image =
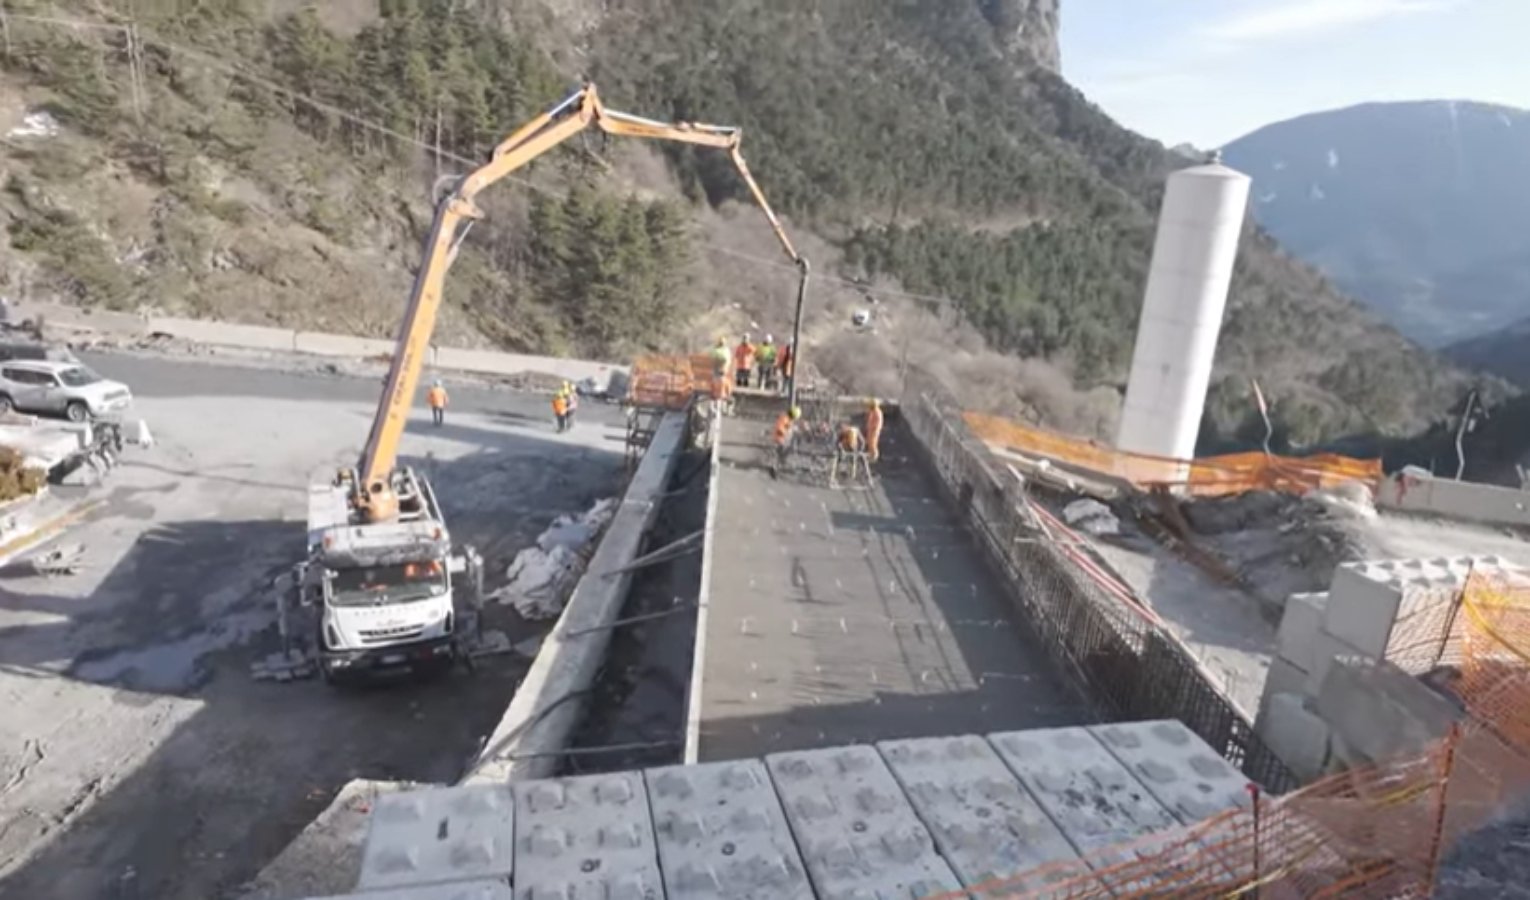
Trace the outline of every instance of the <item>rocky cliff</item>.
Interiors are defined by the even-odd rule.
[[[1013,49],[1023,50],[1040,65],[1053,71],[1060,71],[1059,21],[1061,0],[978,0],[984,15],[999,34],[1000,39]]]

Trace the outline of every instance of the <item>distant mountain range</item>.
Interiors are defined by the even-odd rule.
[[[1369,104],[1309,115],[1264,127],[1224,148],[1224,160],[1254,177],[1253,213],[1290,253],[1318,267],[1340,287],[1374,308],[1406,335],[1435,348],[1494,333],[1530,316],[1530,111],[1472,102],[1433,101]],[[1503,341],[1487,340],[1465,357],[1480,365]],[[1526,338],[1515,345],[1530,354],[1530,323],[1525,324]]]

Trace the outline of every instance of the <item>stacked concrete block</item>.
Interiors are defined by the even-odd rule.
[[[1323,773],[1330,754],[1331,728],[1318,714],[1308,709],[1304,697],[1296,694],[1280,694],[1270,698],[1261,727],[1262,736],[1269,747],[1299,779],[1311,780]]]
[[[1495,556],[1479,556],[1344,563],[1336,569],[1329,593],[1293,595],[1288,601],[1278,634],[1278,650],[1267,678],[1256,729],[1277,754],[1298,773],[1310,771],[1315,760],[1329,755],[1328,739],[1341,722],[1323,721],[1336,707],[1320,708],[1317,702],[1336,664],[1365,668],[1387,660],[1413,664],[1404,653],[1416,644],[1443,635],[1452,609],[1469,576],[1474,573],[1490,578],[1526,576],[1524,571]],[[1369,745],[1364,735],[1346,734],[1347,745]],[[1294,697],[1277,705],[1277,697]]]

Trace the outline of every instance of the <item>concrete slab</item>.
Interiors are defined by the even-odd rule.
[[[375,807],[358,886],[366,890],[479,879],[508,879],[513,872],[514,800],[508,785],[487,785],[458,790],[445,789],[423,790],[382,796]]]
[[[1188,825],[1229,809],[1250,806],[1249,780],[1213,751],[1182,723],[1176,720],[1091,726],[1089,730],[1112,755],[1123,763],[1151,794],[1183,824]]]
[[[674,766],[648,770],[644,776],[652,808],[665,887],[671,900],[709,900],[812,900],[813,895],[806,871],[765,766],[759,759],[690,766]]]
[[[469,883],[461,883],[392,889],[347,896],[359,897],[363,900],[510,900],[515,896],[509,885],[500,881],[481,881]],[[312,898],[312,900],[339,900],[338,896],[330,898]]]
[[[1075,727],[989,735],[990,741],[1008,767],[1020,778],[1080,855],[1090,855],[1176,825],[1177,820],[1088,729]]]
[[[724,429],[709,595],[698,751],[700,760],[737,758],[763,752],[886,739],[1078,723],[1092,718],[1084,700],[1066,683],[1032,633],[1018,620],[1008,598],[918,463],[910,459],[907,432],[890,422],[875,487],[839,491],[790,473],[775,481],[768,474],[766,422],[732,419]]]
[[[873,898],[918,898],[959,889],[959,881],[936,851],[930,834],[917,817],[886,764],[871,746],[859,746],[776,754],[765,759],[818,895],[823,900],[869,900]]]
[[[518,823],[515,842],[515,887],[518,900],[592,897],[635,900],[662,896],[663,888],[656,855],[654,828],[644,782],[640,772],[626,772],[514,784]]]
[[[1031,868],[1077,857],[1075,849],[986,741],[973,735],[884,742],[877,746],[923,822],[931,829],[937,847],[967,888],[990,886]]]

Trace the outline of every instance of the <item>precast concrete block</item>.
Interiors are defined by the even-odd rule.
[[[1418,751],[1446,734],[1462,714],[1448,701],[1417,679],[1390,664],[1353,663],[1337,660],[1330,666],[1313,708],[1328,723],[1335,738],[1340,738],[1348,754],[1372,761],[1379,761]]]
[[[1344,659],[1374,662],[1378,657],[1365,652],[1344,640],[1335,636],[1324,630],[1320,630],[1314,638],[1312,655],[1313,667],[1308,673],[1302,691],[1307,698],[1317,698],[1330,667],[1336,659]]]
[[[765,761],[820,900],[858,900],[874,898],[915,898],[961,890],[959,881],[945,860],[936,852],[932,837],[910,805],[889,768],[872,746],[858,746],[772,754]]]
[[[1182,824],[1192,824],[1228,809],[1245,807],[1250,804],[1249,779],[1234,768],[1185,725],[1177,720],[1157,721],[1090,726],[1089,730],[1148,790]]]
[[[656,852],[652,817],[642,774],[627,772],[513,783],[518,819],[515,840],[515,894],[518,900],[605,898],[612,900],[644,900],[662,896],[663,888]]]
[[[764,764],[758,759],[685,766],[679,765],[648,770],[643,774],[653,814],[662,875],[669,900],[767,900],[810,900],[814,897],[803,863]]]
[[[1397,569],[1395,563],[1358,562],[1341,564],[1335,571],[1331,584],[1329,600],[1323,617],[1322,630],[1377,659],[1384,655],[1400,608],[1405,584],[1409,579],[1422,576],[1420,571],[1408,572]],[[1314,657],[1308,671],[1321,667],[1321,662]]]
[[[968,736],[885,741],[876,745],[920,817],[932,831],[936,845],[967,888],[1003,880],[1017,873],[1078,856],[1069,842],[989,744],[980,737]]]
[[[1267,746],[1300,780],[1310,780],[1321,774],[1329,756],[1330,728],[1319,715],[1307,709],[1301,696],[1291,694],[1280,694],[1271,699],[1261,736]]]
[[[1322,627],[1329,596],[1327,592],[1293,594],[1288,597],[1277,635],[1278,656],[1288,660],[1304,672],[1312,667],[1311,655],[1313,639]]]
[[[1305,695],[1309,673],[1286,659],[1278,657],[1272,660],[1267,673],[1256,720],[1256,730],[1260,721],[1264,718],[1270,699],[1277,694],[1295,694],[1299,696]]]
[[[1114,755],[1085,727],[1068,727],[988,735],[990,743],[1061,830],[1079,854],[1087,856],[1176,825],[1177,820]],[[1129,857],[1124,855],[1112,862],[1126,861]]]
[[[482,880],[470,882],[458,882],[427,886],[415,886],[364,892],[324,898],[309,898],[309,900],[513,900],[514,894],[508,882],[503,880]]]
[[[491,878],[509,878],[513,870],[514,801],[509,786],[499,785],[417,790],[380,796],[369,819],[369,829],[358,886],[364,890]]]

